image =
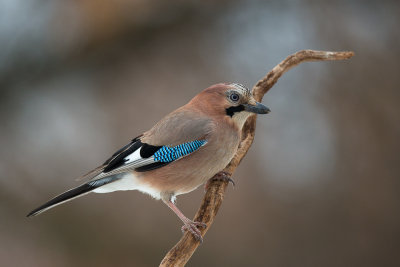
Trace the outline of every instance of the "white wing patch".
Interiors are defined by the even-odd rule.
[[[121,167],[127,166],[131,167],[136,168],[155,162],[154,157],[155,156],[148,157],[150,158],[143,158],[140,156],[140,152],[142,148],[142,147],[124,158],[126,161],[124,165]]]
[[[126,163],[129,163],[138,161],[138,160],[142,159],[140,155],[140,150],[142,149],[141,148],[137,149],[137,150],[126,157],[124,158],[126,161]]]

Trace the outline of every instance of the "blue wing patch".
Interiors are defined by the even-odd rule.
[[[174,147],[162,146],[159,150],[154,153],[154,161],[159,162],[169,163],[194,152],[207,143],[207,141],[205,140],[197,140],[193,141],[181,144]]]

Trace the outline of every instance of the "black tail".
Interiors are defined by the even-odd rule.
[[[112,182],[119,179],[119,175],[114,176],[106,177],[100,179],[89,182],[78,187],[74,188],[59,195],[55,197],[46,203],[35,209],[28,214],[27,217],[35,216],[49,209],[66,202],[89,193],[95,189],[99,187]]]

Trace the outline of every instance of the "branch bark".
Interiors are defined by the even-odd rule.
[[[354,54],[353,52],[335,52],[308,50],[303,50],[289,56],[275,67],[251,89],[253,94],[257,102],[261,102],[263,97],[285,72],[303,62],[316,61],[342,60],[351,58]],[[202,222],[207,224],[207,228],[200,228],[203,237],[211,226],[216,215],[222,203],[228,182],[216,180],[209,184],[208,189],[203,198],[201,205],[194,218],[194,221]],[[169,251],[161,262],[160,267],[180,266],[184,266],[191,257],[199,245],[199,241],[195,240],[191,233],[186,232],[175,246]],[[228,165],[223,171],[228,173],[233,174],[239,164],[248,151],[254,139],[256,124],[256,116],[254,115],[247,120],[243,128],[242,136],[242,140],[239,146],[237,153]]]

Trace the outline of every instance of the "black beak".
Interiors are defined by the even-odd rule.
[[[256,105],[244,104],[243,103],[244,109],[246,111],[258,114],[268,114],[270,111],[270,109],[264,105],[260,103],[256,102]]]

